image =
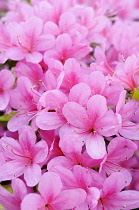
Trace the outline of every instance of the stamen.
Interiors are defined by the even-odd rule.
[[[30,159],[31,162],[32,160],[32,158],[20,155],[15,153],[11,147],[10,151],[11,150],[13,154],[19,157],[21,157],[25,158]]]
[[[139,124],[138,122],[137,124],[131,125],[123,125],[123,127],[131,127],[138,126]]]
[[[139,171],[139,169],[132,169],[124,167],[118,164],[107,161],[106,160],[107,163],[120,167],[118,168],[122,168],[128,170],[135,171]]]
[[[32,89],[34,88],[30,88],[33,93],[40,98],[42,96],[38,94],[38,91],[37,93]]]

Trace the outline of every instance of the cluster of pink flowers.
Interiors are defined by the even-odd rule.
[[[29,1],[11,0],[0,0],[0,7],[1,12],[0,27],[0,124],[0,203],[5,210],[129,210],[139,208],[139,140],[139,29],[139,0],[33,0]],[[12,189],[12,193],[6,189],[5,182]]]

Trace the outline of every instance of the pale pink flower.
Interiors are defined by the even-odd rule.
[[[12,43],[13,46],[7,50],[7,55],[10,59],[15,60],[21,60],[25,58],[27,62],[38,63],[42,60],[43,56],[41,52],[43,52],[51,48],[55,44],[55,40],[53,36],[49,34],[43,34],[43,24],[42,20],[34,16],[25,22],[20,24],[13,22],[9,23],[7,27],[11,37]]]

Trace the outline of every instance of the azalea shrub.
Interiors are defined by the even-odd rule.
[[[139,104],[139,0],[30,0],[0,0],[0,7],[0,183],[0,208],[7,210],[108,210],[131,210],[139,207]]]

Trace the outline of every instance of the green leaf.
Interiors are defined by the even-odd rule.
[[[13,190],[11,186],[9,185],[3,185],[2,187],[4,188],[12,194],[13,194]]]
[[[91,44],[90,42],[90,47],[93,47],[91,48],[96,47],[98,46],[100,47],[102,46],[98,43],[92,42]]]
[[[0,203],[0,210],[5,210],[5,209]]]
[[[131,98],[134,99],[136,99],[139,103],[139,93],[138,89],[134,88]]]
[[[0,116],[0,121],[5,121],[6,122],[10,120],[14,115],[18,113],[19,112],[12,112],[7,114],[6,114],[2,116]]]

